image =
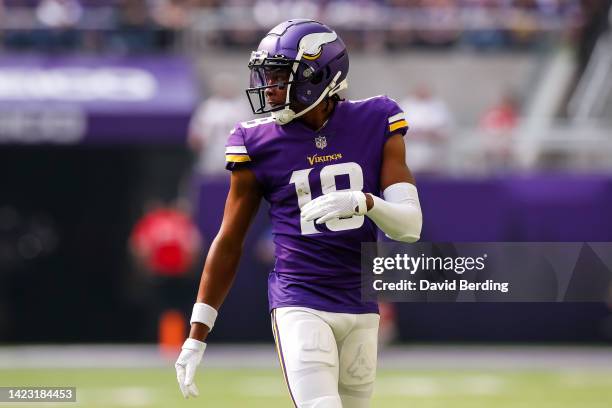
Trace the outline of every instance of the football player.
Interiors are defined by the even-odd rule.
[[[378,316],[377,303],[361,301],[360,243],[376,240],[377,226],[394,240],[413,242],[419,239],[422,221],[420,205],[413,177],[406,165],[403,137],[408,127],[402,111],[391,98],[379,96],[359,101],[344,101],[337,94],[346,87],[349,61],[345,44],[331,28],[313,20],[289,20],[278,25],[265,36],[250,58],[251,87],[246,91],[254,113],[270,116],[241,123],[232,130],[226,146],[227,167],[231,172],[231,184],[220,229],[208,253],[191,319],[191,332],[176,363],[178,381],[184,397],[199,395],[193,377],[206,349],[205,338],[213,327],[218,311],[233,281],[248,227],[263,197],[269,202],[274,239],[276,263],[269,277],[268,293],[273,332],[281,365],[291,398],[296,407],[369,407],[376,372]]]

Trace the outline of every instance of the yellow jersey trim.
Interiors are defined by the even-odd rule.
[[[226,161],[231,162],[244,162],[251,161],[250,157],[247,155],[232,155],[228,154],[227,156],[226,154]]]
[[[405,120],[400,120],[400,121],[393,123],[389,125],[389,129],[391,132],[403,127],[407,127],[408,125],[407,121]]]

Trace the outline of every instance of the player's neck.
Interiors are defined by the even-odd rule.
[[[330,99],[326,99],[310,111],[305,114],[301,117],[301,120],[304,124],[315,132],[319,130],[324,126],[331,115],[335,108],[336,102]]]

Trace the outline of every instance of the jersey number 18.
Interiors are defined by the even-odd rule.
[[[363,188],[363,173],[360,165],[354,162],[348,162],[324,166],[320,172],[320,177],[322,193],[325,194],[336,191],[361,191]],[[298,202],[300,208],[313,199],[312,198],[308,177],[313,168],[294,171],[291,176],[290,183],[295,185]],[[328,220],[325,224],[330,231],[340,231],[360,228],[364,222],[364,216],[355,215],[349,218]],[[316,229],[314,221],[306,221],[300,217],[301,234],[306,235],[321,233]],[[349,175],[349,188],[340,190],[336,189],[335,177],[341,175]]]

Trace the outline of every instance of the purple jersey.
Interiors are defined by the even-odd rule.
[[[407,126],[403,113],[395,101],[385,96],[379,96],[360,101],[340,101],[326,124],[318,131],[312,130],[299,121],[293,121],[283,126],[277,125],[271,117],[239,123],[231,132],[226,149],[227,168],[231,170],[243,165],[252,170],[262,187],[264,196],[270,205],[269,213],[275,245],[275,266],[269,277],[268,290],[270,309],[286,306],[303,306],[325,311],[347,313],[369,313],[378,311],[376,302],[362,302],[360,269],[361,243],[376,241],[377,233],[375,224],[365,216],[331,220],[321,225],[304,221],[300,218],[300,207],[323,194],[335,191],[358,190],[379,195],[383,146],[391,134],[406,134]]]

